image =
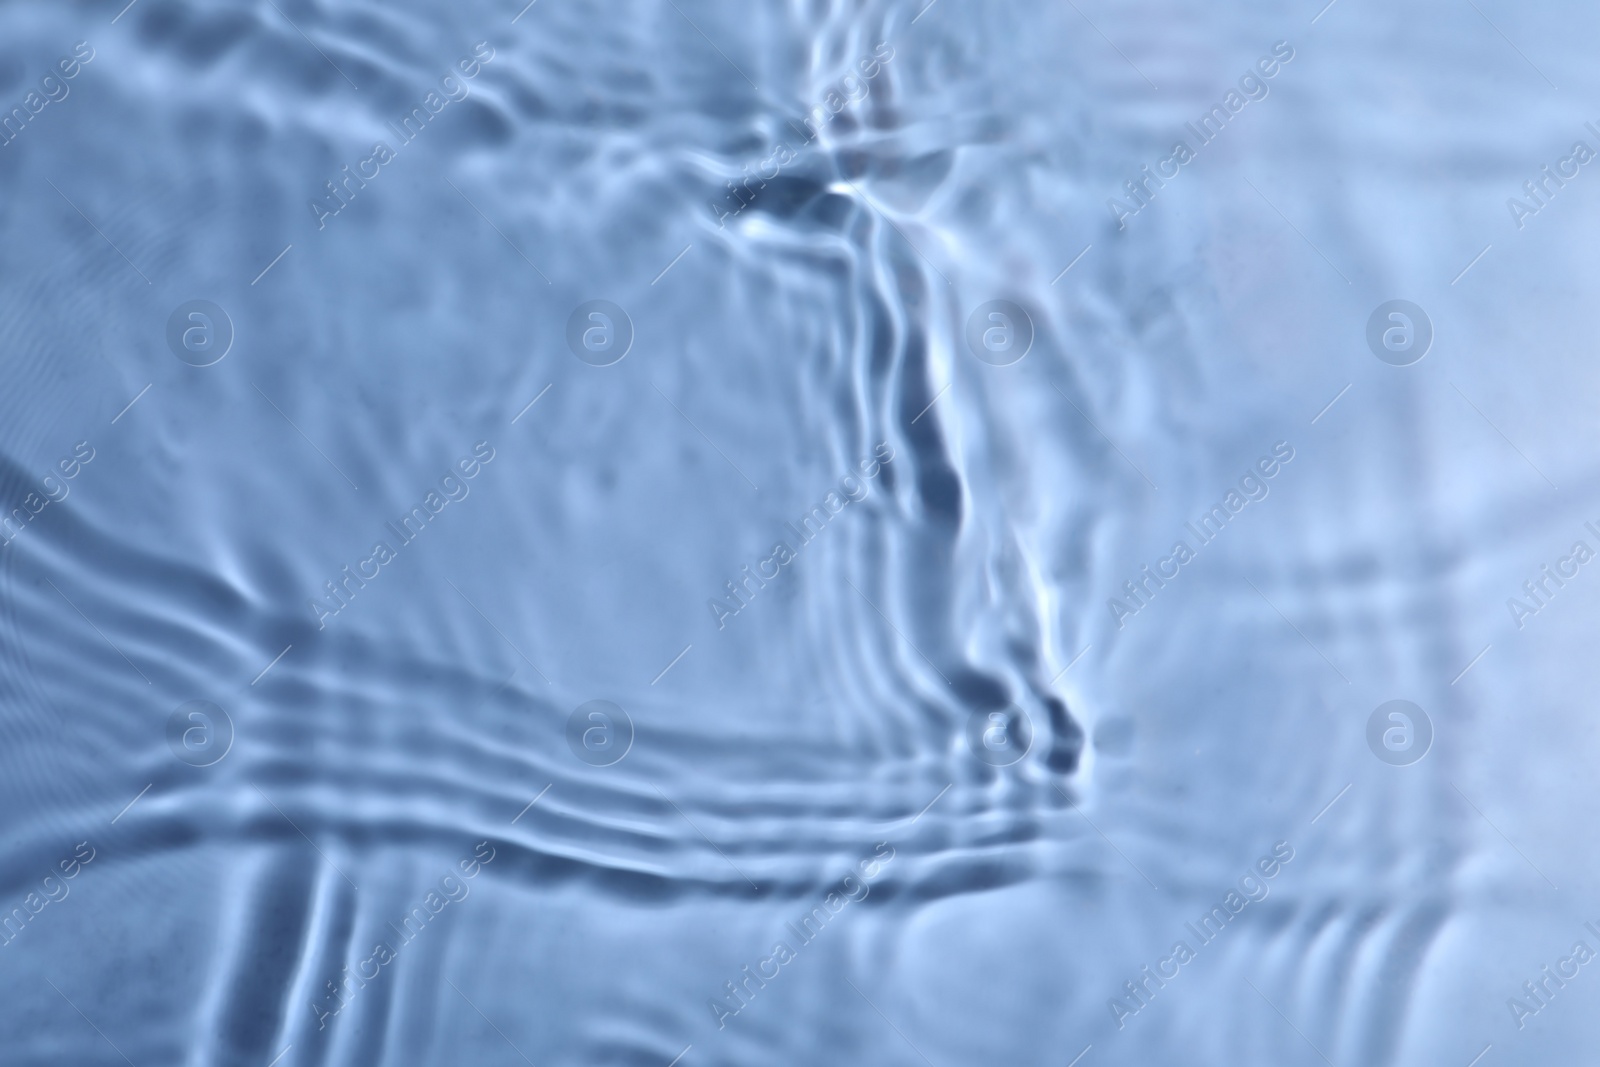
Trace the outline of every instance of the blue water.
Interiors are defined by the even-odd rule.
[[[1160,2],[385,3],[364,0],[19,0],[0,11],[0,869],[0,1065],[733,1064],[1552,1064],[1592,1050],[1600,983],[1600,871],[1584,830],[1600,815],[1592,702],[1600,545],[1592,348],[1600,13],[1576,3]]]

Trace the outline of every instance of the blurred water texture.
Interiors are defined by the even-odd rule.
[[[1580,4],[962,2],[379,4],[364,0],[17,2],[0,9],[0,507],[8,514],[0,556],[1,1064],[926,1064],[1547,1063],[1592,1047],[1600,896],[1582,829],[1596,818],[1592,579],[1596,375],[1582,296],[1598,276],[1587,163],[1599,12]]]

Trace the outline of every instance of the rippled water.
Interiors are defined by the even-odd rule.
[[[96,1],[0,9],[0,408],[0,737],[1,1064],[375,1064],[1548,1064],[1593,1048],[1600,893],[1583,829],[1593,818],[1594,471],[1596,381],[1583,293],[1592,278],[1595,11],[1573,4],[964,2],[378,4],[363,0]]]

